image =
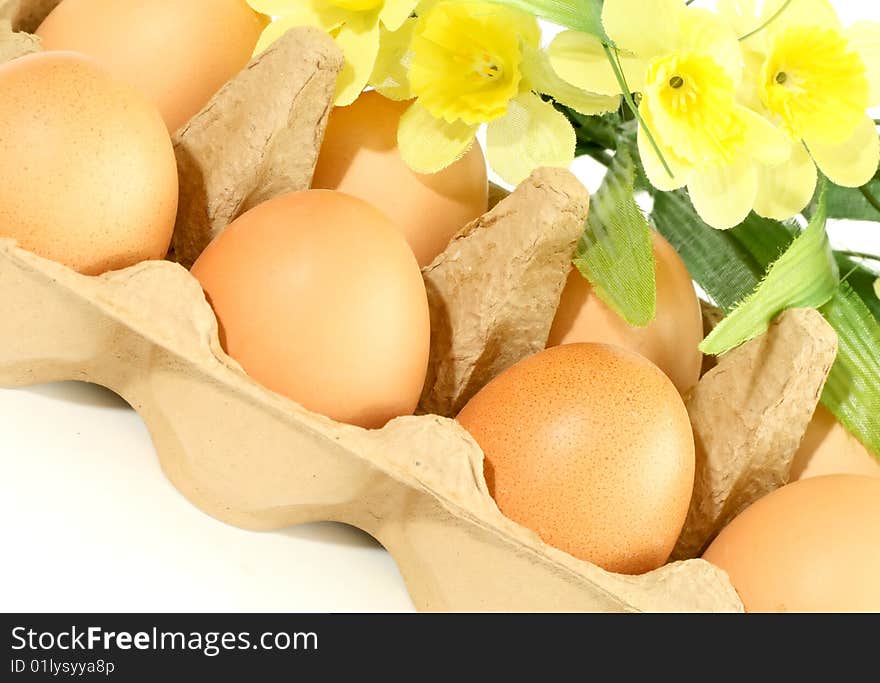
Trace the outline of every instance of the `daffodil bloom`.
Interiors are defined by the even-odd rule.
[[[880,105],[880,23],[861,22],[844,31],[831,3],[826,0],[792,0],[786,7],[783,0],[770,0],[758,11],[756,0],[719,0],[719,12],[744,38],[742,45],[754,75],[743,84],[741,96],[750,106],[776,124],[787,134],[792,151],[787,162],[777,166],[765,166],[760,170],[761,188],[757,210],[768,218],[785,219],[802,210],[813,196],[817,179],[816,165],[833,183],[856,188],[866,183],[873,177],[880,160],[880,145],[875,124],[867,114],[868,107]]]
[[[759,168],[762,163],[779,164],[791,154],[783,134],[765,119],[737,101],[736,94],[742,79],[743,59],[736,35],[718,16],[705,10],[686,6],[682,0],[605,0],[602,13],[603,27],[613,42],[629,89],[642,94],[639,111],[645,126],[639,129],[638,144],[645,172],[655,188],[668,191],[687,186],[696,210],[707,223],[718,228],[730,228],[743,221],[755,205],[759,194]],[[550,62],[562,78],[574,85],[607,94],[621,93],[621,86],[598,38],[569,30],[558,35],[550,47]],[[652,145],[648,132],[652,134],[663,160]]]
[[[537,166],[568,166],[574,158],[575,132],[566,117],[540,95],[547,95],[587,115],[617,110],[620,96],[598,96],[566,84],[553,72],[545,53],[540,50],[541,33],[537,20],[528,14],[489,2],[430,2],[417,18],[407,20],[397,32],[383,34],[382,47],[371,82],[382,94],[395,99],[414,99],[400,123],[398,139],[402,156],[414,170],[424,173],[438,172],[469,151],[480,124],[487,124],[487,154],[490,165],[509,183],[519,183]]]
[[[313,25],[324,29],[334,38],[344,54],[345,63],[337,83],[336,104],[340,106],[351,104],[366,87],[378,54],[380,39],[380,26],[392,32],[397,30],[412,13],[419,0],[247,0],[254,9],[275,19],[265,30],[256,48],[258,54],[294,26]]]

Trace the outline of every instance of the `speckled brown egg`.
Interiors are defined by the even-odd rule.
[[[855,475],[830,475],[801,480],[781,488],[757,501],[728,524],[705,552],[704,559],[727,571],[748,612],[880,612],[880,478]]]
[[[698,347],[703,338],[703,325],[700,307],[693,283],[683,261],[673,247],[656,232],[652,232],[656,267],[657,295],[657,311],[655,319],[645,327],[635,327],[630,325],[598,297],[588,281],[574,268],[570,274],[563,292],[547,345],[552,346],[575,342],[591,342],[612,344],[637,352],[653,362],[670,377],[682,394],[696,384],[699,379],[703,356]]]
[[[266,22],[265,18],[253,11],[245,0],[63,0],[43,22],[36,32],[46,50],[72,50],[92,57],[117,77],[136,87],[158,108],[171,132],[176,131],[201,109],[219,89],[248,63]]]
[[[429,265],[446,247],[453,236],[466,225],[486,212],[488,201],[487,165],[478,142],[460,159],[436,174],[418,174],[411,170],[402,159],[397,142],[398,123],[410,103],[392,101],[373,91],[364,92],[351,106],[335,108],[331,114],[314,176],[313,187],[341,191],[368,201],[389,216],[404,234],[421,266]]]
[[[691,498],[694,476],[694,440],[687,412],[675,386],[656,366],[637,354],[607,345],[583,343],[554,347],[519,362],[489,383],[463,408],[458,418],[484,451],[486,482],[502,513],[536,532],[547,543],[611,571],[633,574],[646,572],[665,564],[682,528]]]
[[[314,411],[342,422],[377,429],[394,417],[413,413],[418,402],[426,375],[430,338],[430,322],[426,291],[416,260],[401,234],[386,216],[362,200],[334,191],[312,190],[282,195],[253,208],[234,221],[201,255],[191,271],[202,285],[219,320],[224,348],[256,381]]]
[[[176,162],[168,132],[157,110],[135,89],[109,76],[95,62],[74,53],[49,52],[25,56],[0,66],[0,237],[13,237],[21,247],[90,275],[123,268],[144,260],[163,258],[168,250],[176,216],[178,189]]]

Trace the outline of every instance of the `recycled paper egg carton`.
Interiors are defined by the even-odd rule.
[[[615,575],[554,549],[500,513],[485,486],[480,448],[454,420],[428,415],[398,418],[377,432],[341,424],[313,413],[251,381],[220,347],[216,320],[197,281],[181,266],[168,262],[147,262],[103,276],[88,277],[24,251],[8,240],[0,240],[0,384],[7,388],[72,379],[99,384],[119,394],[140,414],[147,426],[164,472],[175,487],[199,509],[226,523],[246,529],[271,530],[316,521],[336,521],[353,525],[374,536],[394,557],[417,609],[438,611],[739,611],[740,602],[723,574],[700,559],[674,563],[642,576]]]
[[[392,553],[417,609],[431,611],[742,611],[742,605],[724,573],[699,559],[675,562],[642,576],[615,575],[549,546],[533,533],[503,516],[491,498],[483,474],[483,453],[456,421],[432,413],[399,418],[372,432],[319,416],[253,382],[220,346],[217,321],[197,281],[178,262],[150,261],[97,277],[86,276],[18,248],[10,239],[0,239],[0,385],[9,388],[70,379],[102,385],[124,398],[144,418],[166,476],[193,505],[221,521],[244,529],[273,530],[316,521],[344,522],[371,534]],[[586,191],[565,171],[540,170],[484,217],[466,228],[424,273],[432,312],[432,356],[421,409],[450,414],[499,371],[543,345],[567,273],[568,261],[588,206]],[[257,59],[174,138],[181,175],[181,207],[174,242],[178,260],[186,263],[235,216],[268,197],[307,186],[330,106],[332,80],[341,62],[331,41],[310,28],[291,32],[273,51]],[[18,30],[33,30],[57,0],[0,0],[0,22]],[[0,38],[0,60],[37,50],[39,41],[6,25],[6,43]],[[250,138],[235,139],[234,120],[249,120]],[[257,143],[253,122],[270,130]],[[521,297],[508,295],[512,285],[528,288]],[[497,252],[502,248],[521,251],[515,260]],[[277,87],[267,87],[266,78],[276,78]]]

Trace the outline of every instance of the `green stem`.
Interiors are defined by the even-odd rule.
[[[850,277],[860,270],[858,265],[854,265],[852,268],[840,277],[841,282],[848,282]]]
[[[635,116],[648,138],[651,145],[657,154],[664,168],[670,177],[675,177],[656,141],[651,131],[645,123],[633,99],[632,94],[627,84],[625,76],[621,65],[617,57],[617,51],[615,47],[614,52],[608,45],[603,43],[603,48],[610,63],[623,94],[624,99],[633,115]]]
[[[863,186],[859,188],[861,193],[871,206],[879,212],[880,212],[880,202],[869,190],[867,186]]]
[[[835,253],[850,257],[874,261],[880,262],[880,256],[864,252],[854,251],[848,250],[834,249]]]
[[[739,38],[739,41],[744,41],[765,29],[768,26],[780,16],[787,8],[791,4],[792,0],[786,0],[786,2],[781,6],[779,10],[772,15],[769,19],[757,28],[743,36]]]

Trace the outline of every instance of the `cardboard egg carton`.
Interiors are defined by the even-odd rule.
[[[431,415],[398,418],[377,432],[336,423],[263,388],[247,377],[220,347],[216,319],[197,282],[182,266],[169,262],[146,262],[102,276],[87,277],[17,248],[11,240],[0,240],[0,386],[13,387],[73,379],[103,385],[121,396],[144,418],[166,476],[193,505],[223,522],[246,529],[271,530],[320,520],[348,523],[374,536],[394,557],[417,609],[439,611],[737,611],[742,606],[724,574],[699,559],[675,563],[643,576],[614,575],[550,547],[500,513],[486,488],[480,448],[455,421]]]
[[[418,416],[398,418],[375,432],[334,422],[256,384],[222,351],[215,317],[197,281],[178,262],[152,261],[98,277],[87,277],[0,240],[0,385],[8,388],[70,379],[100,384],[122,396],[144,418],[166,476],[193,505],[223,522],[245,529],[272,530],[319,520],[350,523],[375,537],[394,557],[417,609],[435,611],[742,611],[742,605],[724,573],[699,559],[684,559],[641,576],[615,575],[544,544],[535,534],[503,516],[491,498],[483,474],[483,454],[472,438],[450,417],[493,376],[544,346],[590,202],[585,189],[568,171],[541,168],[509,196],[499,195],[488,214],[466,227],[423,273],[431,309],[432,345],[428,376]],[[187,266],[225,225],[253,205],[284,192],[308,188],[342,59],[331,39],[314,29],[296,29],[254,61],[174,136],[182,189],[172,258]],[[35,37],[14,31],[33,30],[57,0],[0,0],[0,61],[40,49]],[[729,366],[746,361],[726,358],[704,392],[718,392]],[[794,367],[780,360],[779,382],[811,365],[807,351]],[[713,456],[731,445],[725,441],[705,455],[704,471],[724,470]],[[786,344],[798,342],[799,325],[783,325]],[[747,398],[757,416],[766,413],[752,391]],[[815,373],[801,383],[809,393],[821,378]],[[791,415],[813,412],[798,401]]]

